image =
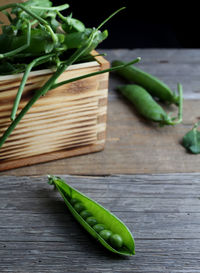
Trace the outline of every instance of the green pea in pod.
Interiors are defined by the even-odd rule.
[[[174,125],[178,124],[182,122],[182,87],[179,83],[178,85],[179,95],[179,108],[178,117],[173,117],[171,118],[164,110],[152,97],[144,88],[135,84],[128,84],[130,85],[126,85],[118,87],[118,91],[119,91],[129,100],[130,100],[138,112],[144,117],[152,121],[157,122],[158,122],[160,126],[169,125]]]
[[[72,214],[75,218],[85,229],[90,234],[102,244],[105,248],[114,253],[122,255],[130,256],[135,254],[135,246],[133,237],[131,233],[124,223],[113,214],[102,206],[67,184],[61,178],[50,175],[48,176],[49,184],[53,184],[57,189],[63,198],[65,203]],[[92,225],[89,225],[87,221],[81,216],[81,212],[76,210],[74,207],[78,202],[71,204],[70,200],[76,200],[83,205],[83,212],[86,208],[94,217],[88,217],[96,219],[97,223],[101,224],[107,228],[105,229],[110,229],[107,232],[109,236],[105,236],[104,232],[101,230],[100,232],[99,225],[97,232]],[[115,234],[112,239],[110,236],[113,236],[110,234]],[[99,234],[103,233],[103,237]],[[97,225],[95,227],[97,230]]]
[[[118,71],[115,72],[120,75],[122,77],[127,80],[131,83],[134,83],[139,85],[146,89],[151,95],[156,97],[165,102],[173,103],[178,105],[179,103],[179,98],[166,84],[156,77],[134,66],[130,66],[118,70]],[[123,65],[121,64],[125,63],[119,60],[116,60],[112,62],[112,67],[118,66],[119,65]]]

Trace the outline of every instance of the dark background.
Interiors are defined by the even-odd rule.
[[[200,48],[200,18],[199,5],[192,2],[183,1],[179,2],[163,1],[156,2],[152,1],[140,1],[140,2],[131,0],[111,1],[81,1],[69,0],[70,7],[67,12],[68,14],[72,11],[74,17],[84,22],[87,27],[95,27],[114,11],[121,7],[126,6],[126,9],[122,11],[109,21],[102,29],[107,29],[109,32],[109,37],[98,46],[101,48]],[[54,1],[54,5],[67,3],[63,0]]]

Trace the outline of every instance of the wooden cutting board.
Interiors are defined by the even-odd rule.
[[[54,191],[52,186],[48,185],[46,176],[26,177],[0,176],[0,272],[33,273],[37,272],[46,273],[79,273],[101,273],[105,272],[132,273],[150,273],[170,273],[199,273],[200,233],[200,174],[174,174],[172,175],[125,175],[102,177],[96,177],[64,176],[65,180],[74,187],[103,205],[126,223],[135,239],[136,247],[136,255],[128,258],[112,255],[89,236],[70,214],[58,192]]]

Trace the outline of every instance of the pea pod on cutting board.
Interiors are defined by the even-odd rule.
[[[130,66],[125,68],[124,68],[117,71],[116,73],[128,80],[128,81],[139,85],[146,89],[151,95],[156,97],[163,101],[178,104],[179,102],[179,97],[163,82],[156,77],[148,73],[147,73],[140,69],[135,67],[136,66]],[[116,60],[112,62],[112,67],[117,66],[124,63],[124,62],[117,60]]]
[[[50,175],[48,176],[49,184],[53,184],[57,189],[63,198],[68,208],[72,214],[81,225],[96,239],[107,249],[112,252],[122,255],[130,256],[135,254],[135,246],[133,237],[131,233],[124,223],[113,214],[102,206],[96,202],[75,189],[64,182],[61,178]]]
[[[182,87],[179,83],[178,85],[179,95],[179,111],[177,119],[176,117],[171,118],[164,110],[152,97],[145,89],[138,85],[134,84],[128,84],[130,85],[126,85],[118,87],[118,91],[120,91],[127,99],[131,101],[138,112],[143,116],[148,119],[159,123],[161,126],[166,125],[174,125],[182,122]]]

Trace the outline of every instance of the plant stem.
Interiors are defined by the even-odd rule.
[[[183,108],[183,95],[182,86],[179,82],[177,85],[177,87],[179,94],[178,112],[177,118],[175,117],[169,120],[168,123],[165,124],[169,125],[173,125],[180,124],[182,122]],[[177,121],[172,121],[175,120]]]
[[[108,21],[119,12],[122,10],[123,10],[127,7],[123,7],[114,12],[100,24],[97,28],[98,31],[106,22],[107,24],[107,20]]]
[[[10,24],[12,24],[13,19],[9,13],[10,12],[5,11],[3,12],[2,13],[7,16],[8,19]]]
[[[69,8],[69,4],[65,4],[61,5],[52,7],[48,7],[36,6],[31,6],[31,9],[48,10],[46,11],[62,11],[68,8]]]
[[[57,83],[53,85],[52,84],[51,90],[56,88],[62,85],[67,84],[71,82],[72,82],[86,78],[94,76],[105,73],[114,71],[122,68],[136,63],[140,61],[141,58],[139,57],[134,60],[128,63],[121,65],[113,67],[112,67],[108,69],[103,70],[91,73],[77,77],[66,80],[59,83]]]
[[[30,72],[35,65],[39,63],[41,64],[42,63],[49,61],[49,59],[55,54],[48,54],[50,55],[42,56],[40,57],[35,59],[27,66],[25,71],[19,88],[14,102],[12,111],[11,116],[11,120],[14,120],[16,115],[17,110],[18,108],[22,93],[24,88]]]
[[[60,13],[58,9],[56,12],[57,14],[60,18],[60,19],[66,23],[68,23],[68,22],[67,18]]]

